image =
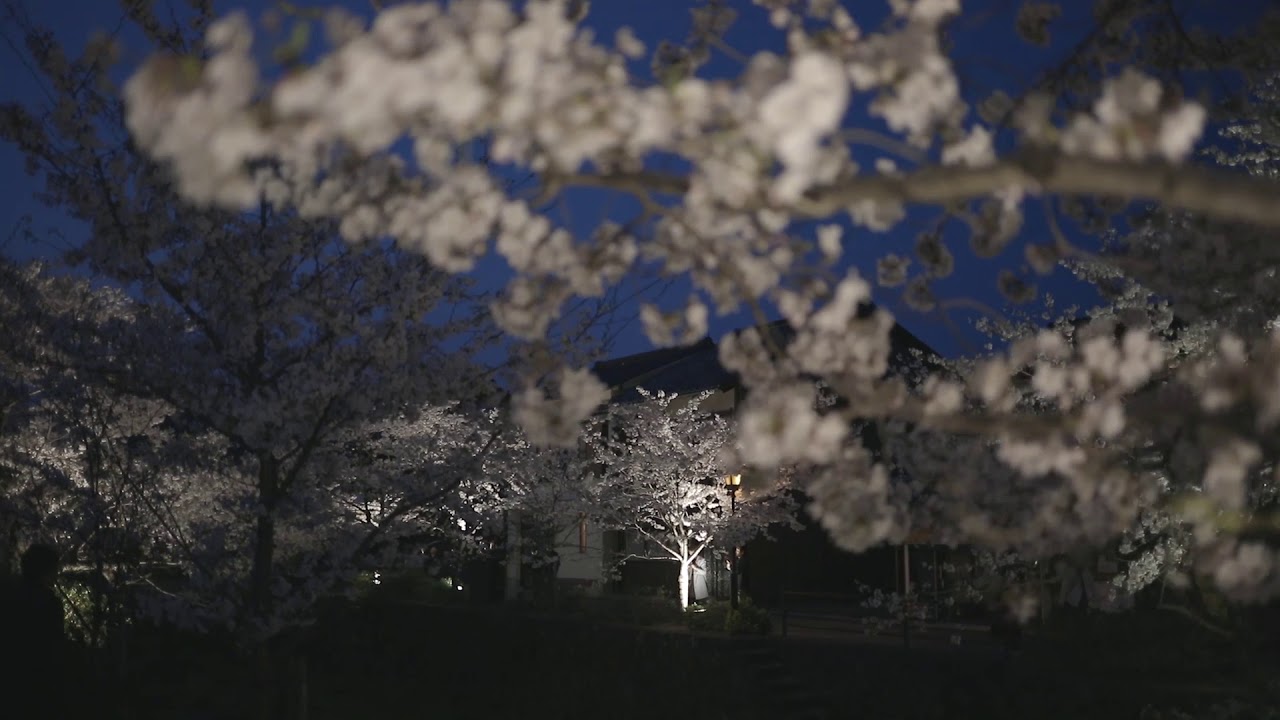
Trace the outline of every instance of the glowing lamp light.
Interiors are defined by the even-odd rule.
[[[732,474],[725,477],[725,486],[732,488],[736,488],[741,485],[742,478],[740,474]]]

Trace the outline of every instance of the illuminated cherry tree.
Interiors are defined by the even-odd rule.
[[[451,548],[478,543],[492,513],[490,483],[481,472],[486,454],[506,428],[493,413],[470,412],[456,403],[361,416],[335,426],[314,451],[312,466],[273,511],[271,615],[255,617],[246,606],[255,560],[253,555],[261,512],[259,460],[199,414],[159,397],[121,364],[136,361],[137,355],[116,356],[123,350],[137,352],[135,332],[156,343],[171,328],[151,326],[138,316],[145,307],[111,288],[5,265],[4,318],[26,317],[33,331],[5,348],[6,367],[26,367],[20,379],[30,398],[14,404],[4,438],[2,493],[7,519],[24,539],[54,540],[79,572],[95,572],[94,596],[127,603],[151,617],[201,629],[230,626],[253,634],[276,632],[308,617],[317,598],[349,588],[357,571],[422,561],[407,551],[440,542]]]
[[[344,244],[332,224],[262,202],[252,213],[195,207],[181,201],[165,174],[124,137],[121,102],[112,94],[102,47],[73,62],[46,35],[28,27],[29,47],[45,82],[56,89],[46,116],[16,104],[2,107],[0,135],[16,146],[45,181],[43,200],[88,223],[88,232],[65,259],[105,288],[88,294],[116,311],[92,313],[56,299],[40,308],[49,353],[70,372],[115,393],[161,404],[189,458],[202,458],[198,463],[167,459],[170,474],[187,471],[183,492],[171,495],[186,511],[174,521],[202,561],[191,566],[191,587],[217,586],[216,604],[197,612],[201,623],[230,621],[249,635],[271,634],[306,608],[328,583],[352,569],[340,528],[353,528],[327,491],[342,483],[336,458],[348,446],[354,429],[401,416],[406,410],[478,401],[459,389],[492,392],[473,356],[492,345],[484,310],[476,305],[470,283],[384,241]],[[433,489],[428,482],[396,500],[388,511],[397,519],[451,490],[448,481]],[[443,420],[431,431],[454,432]]]
[[[505,445],[486,466],[486,473],[493,476],[497,507],[510,514],[509,518],[519,523],[520,561],[554,576],[560,565],[560,547],[569,533],[585,519],[595,518],[601,487],[592,480],[592,459],[578,448],[543,447],[534,443],[523,433],[513,432],[504,437]]]
[[[740,471],[735,461],[733,422],[702,407],[710,393],[688,397],[640,390],[640,402],[611,406],[600,423],[600,431],[587,437],[592,459],[598,466],[595,515],[608,525],[636,535],[648,545],[655,546],[656,558],[675,561],[679,564],[678,585],[680,608],[687,608],[692,564],[714,545],[724,549],[738,547],[775,524],[795,525],[794,511],[786,482],[747,482],[735,507],[726,492],[725,477]]]

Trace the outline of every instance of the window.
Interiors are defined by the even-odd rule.
[[[580,515],[578,527],[578,535],[579,553],[584,555],[587,551],[587,521],[585,515]]]

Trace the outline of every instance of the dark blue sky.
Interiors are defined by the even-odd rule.
[[[1077,0],[1063,2],[1067,13],[1052,26],[1053,42],[1048,49],[1033,48],[1018,39],[1013,27],[1019,0],[972,0],[964,4],[968,13],[955,25],[953,54],[967,98],[979,99],[999,87],[1016,96],[1090,31],[1092,2]],[[608,40],[621,25],[630,25],[651,50],[662,39],[681,41],[689,34],[691,0],[595,0],[585,24]],[[31,218],[36,238],[65,238],[60,242],[73,243],[88,230],[85,226],[43,206],[31,195],[35,185],[25,174],[22,156],[8,144],[0,144],[0,186],[9,189],[0,210],[0,233],[7,237],[24,216]],[[117,27],[122,14],[110,0],[27,0],[29,14],[35,22],[49,28],[74,55],[94,32]],[[1004,305],[994,287],[994,276],[1001,267],[1020,266],[1021,242],[1012,246],[998,261],[980,261],[970,256],[962,233],[947,233],[958,262],[953,276],[935,286],[940,296],[969,298],[997,307]],[[937,314],[921,315],[900,304],[897,289],[877,292],[877,301],[895,312],[902,324],[938,350],[948,355],[973,349],[979,336],[963,329],[970,314],[958,310],[947,324]],[[874,276],[874,259],[890,252],[909,253],[916,235],[935,221],[936,213],[915,211],[897,229],[884,235],[853,229],[848,235],[848,261]],[[44,101],[42,88],[18,60],[22,38],[6,27],[0,49],[0,100],[36,104]],[[744,52],[780,48],[780,36],[768,24],[766,15],[746,0],[732,0],[741,13],[726,39],[729,46]],[[1192,1],[1186,21],[1191,25],[1207,23],[1218,30],[1235,29],[1262,10],[1266,2],[1240,1],[1213,5]],[[570,199],[566,221],[575,232],[584,232],[604,217],[626,219],[625,205],[601,193],[583,192]],[[611,355],[620,355],[650,348],[636,322],[621,333]],[[1039,281],[1063,300],[1089,301],[1090,295],[1063,276]],[[860,24],[870,31],[884,15],[888,2],[858,0]],[[138,33],[122,32],[126,55],[120,72],[127,71],[146,54]],[[274,3],[269,0],[214,3],[220,13],[243,8],[256,18]],[[42,242],[15,241],[5,250],[23,259],[53,252]],[[1045,239],[1047,233],[1043,213],[1029,209],[1023,240]],[[736,75],[740,65],[720,52],[704,70],[711,75]],[[746,312],[713,320],[712,336],[753,322]],[[505,275],[502,264],[493,260],[480,267],[486,285],[499,286]],[[677,284],[656,300],[664,306],[684,298],[684,284]],[[365,0],[348,0],[338,3],[367,16],[372,6]],[[855,110],[851,121],[878,127],[878,123]],[[167,0],[157,0],[157,12],[163,15]],[[328,5],[308,0],[294,4],[305,6]],[[635,69],[647,77],[647,66],[641,63]]]

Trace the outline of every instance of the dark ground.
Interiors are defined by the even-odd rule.
[[[1011,657],[988,638],[969,637],[958,647],[940,637],[921,637],[906,651],[895,638],[862,638],[840,635],[755,639],[693,634],[655,617],[644,618],[652,627],[626,626],[580,609],[570,616],[537,615],[501,607],[464,608],[385,603],[342,608],[320,624],[292,656],[305,655],[308,720],[404,718],[532,718],[554,720],[689,717],[704,719],[846,718],[895,720],[902,718],[1099,718],[1171,718],[1149,708],[1195,708],[1236,699],[1255,709],[1230,716],[1235,720],[1264,716],[1273,698],[1261,696],[1275,668],[1176,617],[1163,615],[1096,618],[1028,636],[1020,654]],[[259,665],[210,639],[138,632],[131,643],[126,676],[91,690],[93,717],[164,718],[259,718],[254,694]],[[297,717],[299,668],[281,652],[270,662],[292,690],[270,717]]]

